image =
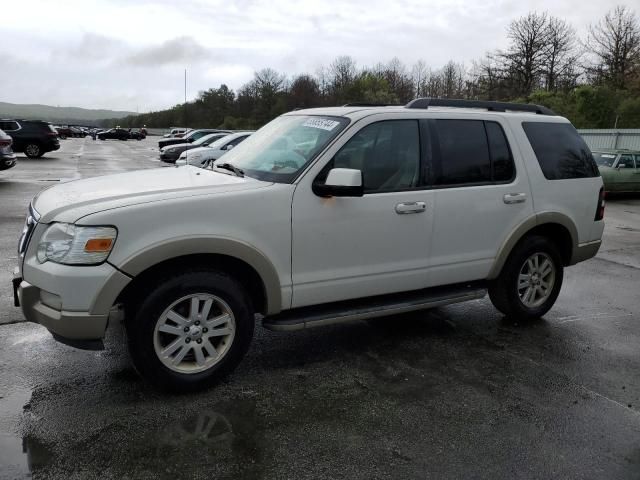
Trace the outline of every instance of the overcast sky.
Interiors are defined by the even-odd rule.
[[[194,98],[198,91],[225,83],[234,89],[251,79],[255,70],[268,66],[290,75],[301,72],[314,72],[340,55],[351,55],[359,66],[372,65],[396,56],[409,66],[421,57],[435,70],[451,59],[468,65],[487,51],[506,46],[505,29],[510,21],[532,10],[547,11],[572,23],[580,35],[618,2],[608,0],[484,0],[480,1],[434,0],[300,0],[16,0],[3,2],[0,29],[4,47],[0,52],[0,101],[139,111],[158,110],[182,101],[184,69],[187,68],[187,97]],[[633,8],[636,1],[626,3]]]

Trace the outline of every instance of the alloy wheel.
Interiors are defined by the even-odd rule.
[[[518,278],[518,284],[517,289],[520,300],[525,307],[532,308],[536,308],[542,305],[550,296],[555,285],[556,271],[555,265],[551,257],[547,253],[537,252],[528,257],[521,268]]]
[[[185,374],[199,373],[208,369],[219,363],[228,352],[233,342],[236,328],[234,315],[228,304],[217,296],[207,293],[198,293],[185,296],[172,303],[163,313],[156,324],[154,332],[154,348],[156,354],[165,367],[177,372]]]

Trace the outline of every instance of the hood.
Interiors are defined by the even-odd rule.
[[[263,187],[270,184],[247,177],[240,177],[189,166],[142,170],[73,181],[50,187],[39,193],[33,200],[33,207],[41,216],[41,221],[45,223],[53,221],[73,222],[83,216],[100,211],[143,203],[197,195],[217,193]]]

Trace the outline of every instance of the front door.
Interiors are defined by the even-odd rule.
[[[614,179],[613,184],[612,191],[629,192],[636,190],[636,185],[639,181],[640,175],[636,175],[637,171],[633,155],[629,154],[621,154],[615,167],[613,175]]]
[[[326,160],[323,170],[312,174],[314,178],[303,178],[294,194],[292,216],[292,261],[293,307],[329,302],[423,288],[429,284],[429,262],[428,253],[432,227],[433,209],[433,192],[424,188],[424,158],[426,149],[421,140],[421,126],[418,120],[380,120],[370,119],[354,134],[342,144],[337,153]],[[365,193],[363,197],[341,197],[323,198],[315,195],[311,189],[312,182],[322,178],[330,168],[351,168],[362,170]]]

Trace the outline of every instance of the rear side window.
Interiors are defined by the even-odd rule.
[[[571,124],[563,123],[525,122],[522,125],[536,156],[545,177],[550,180],[595,177],[599,176],[599,172],[590,150],[582,138]]]
[[[510,181],[514,176],[515,171],[514,164],[510,149],[506,137],[502,128],[497,122],[485,122],[486,131],[489,145],[492,162],[493,181],[498,182],[503,182]]]
[[[17,123],[18,122],[10,121],[3,121],[5,122],[0,122],[0,129],[4,130],[5,132],[17,130],[19,127]]]
[[[513,178],[515,171],[512,155],[502,127],[496,122],[477,120],[435,120],[435,132],[438,142],[439,154],[435,155],[433,178],[433,183],[440,186],[505,182],[509,181]]]
[[[472,120],[435,120],[436,130],[440,152],[441,163],[434,170],[434,185],[446,185],[470,183],[482,183],[491,181],[491,167],[488,144],[484,126],[484,122]]]

